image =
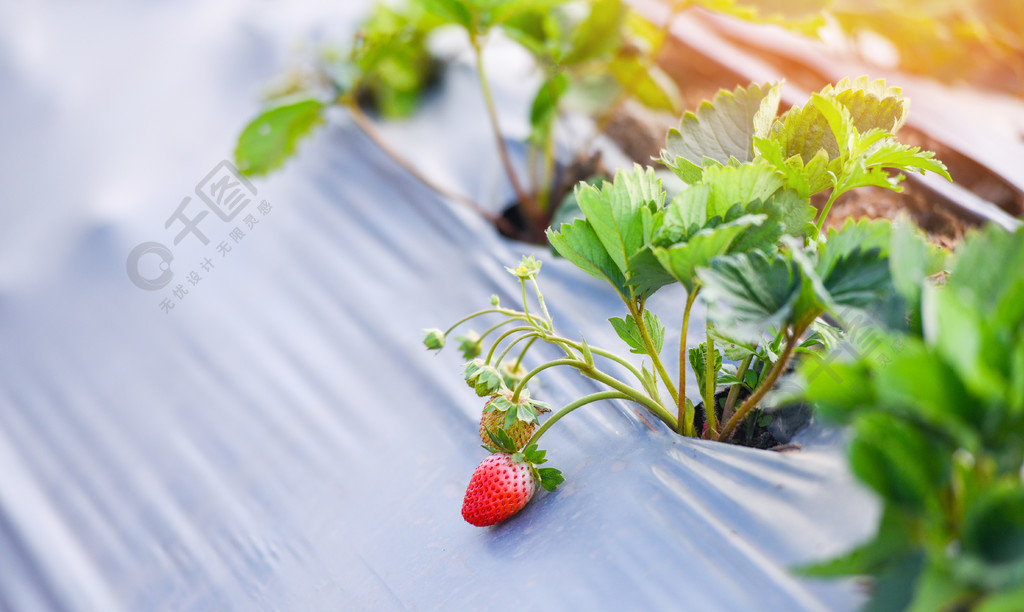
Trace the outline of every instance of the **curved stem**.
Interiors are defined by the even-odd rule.
[[[525,314],[531,325],[539,329],[543,330],[543,327],[536,322],[533,317],[529,312],[527,303],[526,280],[521,278],[520,280],[522,289],[523,310]]]
[[[747,399],[730,419],[719,435],[713,438],[718,441],[727,441],[739,424],[772,387],[787,364],[803,330],[796,330],[788,336],[785,348],[766,378]]]
[[[705,416],[708,427],[708,433],[712,436],[716,436],[718,432],[718,426],[715,402],[715,374],[716,356],[713,338],[711,334],[712,326],[709,322],[706,327],[705,378],[704,403]]]
[[[674,384],[672,380],[667,373],[661,361],[657,351],[651,339],[642,315],[643,310],[638,308],[631,302],[627,302],[627,306],[636,324],[639,331],[645,347],[657,371],[668,389],[673,402],[677,402],[679,397]]]
[[[697,296],[698,288],[689,292],[683,315],[679,354],[679,374],[680,388],[677,400],[677,412],[678,434],[693,437],[695,434],[692,415],[687,415],[685,390],[686,386],[686,378],[685,374],[687,361],[686,348],[689,321],[691,310]]]
[[[507,309],[499,308],[492,308],[475,312],[460,319],[451,325],[444,333],[445,337],[455,329],[455,328],[468,321],[478,316],[495,313],[505,314],[512,319],[522,319],[523,313]]]
[[[668,411],[654,398],[650,397],[618,380],[593,368],[587,368],[586,370],[580,369],[586,376],[603,383],[625,394],[634,401],[646,407],[656,416],[674,430],[676,427],[676,418]]]
[[[826,204],[819,214],[819,217],[815,225],[816,226],[817,234],[820,234],[827,216],[832,206],[838,197],[842,193],[838,186],[834,187]]]
[[[528,338],[532,338],[520,355],[518,360],[514,363],[517,368],[526,351],[533,342],[539,337],[539,333],[525,333],[508,344],[504,350],[500,353],[495,361],[494,366],[495,368],[499,367],[501,363],[514,346],[520,342]]]
[[[514,364],[512,368],[513,372],[518,370],[525,355],[529,349],[538,338],[538,335],[534,335],[531,339],[520,353],[519,357]]]
[[[343,102],[353,118],[357,126],[377,147],[414,178],[432,191],[466,206],[494,225],[507,235],[516,235],[516,230],[507,219],[485,210],[474,201],[465,196],[440,185],[420,171],[392,147],[356,103]]]
[[[518,401],[521,393],[526,386],[529,380],[541,372],[552,367],[563,365],[569,365],[581,370],[581,373],[585,369],[589,369],[585,362],[572,358],[553,360],[540,365],[528,372],[516,387],[511,400],[514,404]]]
[[[492,358],[497,347],[504,339],[513,334],[521,331],[536,332],[536,328],[532,326],[519,326],[506,331],[495,340],[488,353],[485,363],[490,364]]]
[[[478,75],[490,122],[496,140],[499,153],[504,168],[522,206],[528,217],[532,220],[537,220],[536,206],[521,185],[511,163],[502,135],[489,83],[485,73],[482,51],[479,40],[475,34],[470,33],[470,41],[474,51]]]
[[[549,324],[549,330],[554,328],[553,320],[547,308],[540,288],[535,276],[530,277],[537,295],[538,302],[545,317]]]
[[[556,412],[539,427],[524,446],[524,448],[528,447],[532,444],[537,443],[540,438],[548,429],[562,418],[571,412],[585,405],[595,402],[607,399],[630,399],[628,396],[617,391],[604,391],[585,396],[567,405]]]
[[[739,382],[733,384],[727,397],[723,410],[723,420],[728,421],[731,415],[743,383]],[[742,381],[754,355],[750,354],[741,361],[738,367],[736,376],[738,380]]]

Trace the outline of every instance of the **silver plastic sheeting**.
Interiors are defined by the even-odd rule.
[[[485,454],[476,435],[481,401],[462,383],[456,350],[434,355],[422,349],[420,329],[451,323],[495,295],[514,304],[519,284],[502,269],[529,252],[545,259],[541,280],[558,329],[596,345],[622,349],[605,319],[623,314],[610,290],[544,250],[506,241],[472,213],[442,200],[407,176],[341,116],[311,141],[281,175],[240,187],[246,201],[237,214],[203,198],[231,169],[218,165],[253,106],[251,84],[273,72],[267,49],[285,38],[274,13],[238,4],[203,21],[205,7],[185,3],[137,10],[113,25],[90,21],[81,37],[97,41],[137,24],[124,90],[147,103],[101,105],[87,83],[111,68],[77,57],[85,75],[62,82],[50,48],[67,26],[51,6],[29,16],[36,37],[14,36],[15,21],[0,18],[0,40],[6,40],[4,122],[19,116],[2,151],[6,239],[0,259],[0,610],[387,610],[392,609],[853,610],[864,600],[855,583],[806,581],[789,574],[788,567],[837,553],[871,534],[878,508],[846,471],[840,433],[816,428],[801,435],[802,452],[775,453],[682,439],[633,404],[608,402],[587,406],[561,422],[543,438],[552,464],[568,479],[554,494],[539,494],[521,514],[501,526],[482,530],[464,523],[459,512],[468,477]],[[457,187],[478,194],[499,175],[477,98],[457,94],[469,71],[456,67],[404,143],[411,159],[427,159]],[[186,71],[169,57],[159,21],[207,24],[191,52],[190,100],[146,94],[147,59]],[[148,241],[172,251],[171,282],[154,292],[139,288],[126,274],[129,252]],[[551,370],[536,393],[557,407],[598,388],[570,371]],[[668,322],[679,316],[681,293],[663,290],[650,305]],[[452,125],[430,120],[445,105],[464,105],[466,122]],[[160,276],[150,254],[140,274]],[[186,124],[206,129],[183,136]]]

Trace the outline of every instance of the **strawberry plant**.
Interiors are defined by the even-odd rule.
[[[841,557],[802,570],[812,576],[866,575],[874,578],[870,610],[1024,610],[1024,313],[1024,229],[1011,234],[993,226],[968,236],[949,262],[905,231],[894,231],[890,251],[894,300],[907,306],[910,317],[878,315],[866,325],[872,341],[852,345],[847,339],[828,353],[809,356],[799,367],[797,398],[815,403],[820,414],[853,428],[848,458],[854,474],[881,497],[884,511],[874,538]]]
[[[553,414],[522,444],[532,447],[553,424],[581,406],[603,399],[628,399],[643,406],[679,434],[727,442],[758,407],[797,353],[811,351],[843,333],[853,314],[885,307],[894,283],[905,282],[889,266],[890,230],[888,222],[847,222],[841,229],[819,234],[830,206],[841,193],[868,183],[899,190],[899,170],[947,172],[932,154],[899,143],[894,134],[905,118],[906,104],[897,90],[866,79],[844,81],[813,96],[809,103],[778,116],[779,86],[757,85],[720,93],[670,131],[661,160],[689,186],[670,201],[652,169],[637,166],[598,186],[582,183],[574,193],[583,216],[547,232],[553,250],[585,272],[608,283],[625,306],[624,316],[609,321],[631,352],[644,358],[639,368],[624,356],[557,333],[537,280],[541,264],[531,256],[509,271],[522,283],[522,309],[507,309],[496,305],[465,317],[447,330],[429,330],[427,348],[440,349],[454,328],[478,316],[497,315],[500,321],[481,334],[468,334],[463,340],[467,382],[482,396],[492,396],[486,411],[502,405],[504,430],[538,424],[540,411],[526,390],[530,380],[550,367],[572,367],[610,389],[581,398]],[[661,317],[647,308],[648,299],[663,286],[679,283],[687,294],[682,304],[677,376],[671,375],[662,357],[666,329]],[[555,347],[561,355],[536,367],[507,386],[503,373],[506,356],[520,343],[524,344],[511,369],[518,371],[525,353],[538,342]],[[700,295],[711,305],[703,344],[687,346],[690,314]],[[686,395],[686,364],[694,370],[704,402],[701,431],[697,430],[697,408]],[[812,194],[830,190],[828,202],[819,213],[809,204]],[[606,370],[609,363],[629,374],[624,381]],[[720,404],[716,396],[719,385],[730,389]],[[529,307],[528,286],[540,311]],[[486,338],[511,324],[492,341]],[[491,346],[481,359],[484,341]],[[737,362],[726,367],[723,356]]]
[[[592,0],[570,3],[566,0],[412,0],[395,8],[380,3],[356,34],[348,53],[325,55],[309,73],[296,75],[271,101],[271,107],[249,123],[239,138],[235,154],[238,168],[248,175],[262,175],[280,166],[296,149],[298,142],[324,121],[324,114],[333,106],[342,106],[362,129],[407,170],[431,188],[472,207],[510,234],[540,241],[564,186],[555,180],[555,126],[565,110],[571,107],[593,115],[599,132],[626,99],[635,99],[654,109],[677,112],[679,96],[675,85],[653,61],[665,39],[666,31],[652,26],[619,0]],[[448,191],[420,172],[381,137],[361,106],[369,102],[385,116],[402,116],[414,111],[422,90],[437,69],[427,43],[432,32],[441,25],[461,29],[474,55],[482,96],[503,167],[515,192],[519,210],[528,227],[522,233],[468,199]],[[517,174],[508,153],[483,55],[488,40],[500,31],[532,55],[542,78],[530,104],[530,156],[542,160],[532,164],[529,185]]]

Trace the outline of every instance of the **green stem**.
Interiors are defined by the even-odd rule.
[[[617,391],[604,391],[585,396],[567,405],[556,412],[539,427],[524,446],[524,448],[529,446],[538,442],[540,438],[548,429],[562,418],[571,412],[585,405],[595,402],[607,399],[623,399],[630,400],[629,396]]]
[[[536,333],[536,328],[531,326],[521,326],[510,329],[505,332],[495,340],[488,353],[485,363],[490,364],[495,351],[498,346],[504,339],[513,334],[521,331],[532,332]]]
[[[632,364],[623,358],[609,351],[588,345],[591,354],[598,355],[613,361],[626,368],[630,373],[634,375],[641,384],[644,384],[644,378],[640,371]],[[558,340],[565,343],[578,351],[582,354],[583,350],[581,344],[560,337]]]
[[[538,338],[538,335],[534,335],[521,352],[512,369],[514,372],[518,370],[525,355],[529,349]]]
[[[492,309],[481,310],[466,316],[452,324],[444,333],[445,336],[452,332],[458,326],[476,317],[481,316],[486,314],[497,313],[505,314],[513,319],[522,319],[524,313],[502,308],[490,308]]]
[[[728,440],[736,428],[772,387],[788,363],[794,349],[803,330],[796,330],[788,336],[785,348],[766,378],[753,392],[730,419],[719,435],[713,439],[724,442]]]
[[[525,279],[520,278],[522,292],[523,310],[526,316],[530,323],[539,329],[544,329],[539,325],[538,325],[529,312],[527,302],[526,282]]]
[[[494,363],[494,367],[498,368],[506,356],[516,344],[528,338],[531,338],[530,343],[526,346],[516,362],[516,367],[518,365],[529,346],[540,336],[535,332],[533,333],[526,333],[509,343],[506,347],[498,356]]]
[[[689,321],[692,307],[700,289],[695,289],[689,292],[683,315],[679,354],[679,376],[680,386],[677,401],[677,430],[680,435],[695,437],[695,433],[692,414],[687,415],[685,388],[686,390],[686,365],[687,361],[686,348]]]
[[[536,205],[523,188],[518,179],[510,160],[500,127],[494,102],[489,83],[485,73],[482,51],[479,39],[476,34],[471,31],[470,36],[470,41],[474,51],[478,75],[492,130],[494,134],[502,163],[512,186],[517,195],[521,205],[531,220],[537,220]]]
[[[540,184],[537,186],[538,202],[539,209],[544,212],[550,210],[552,183],[555,159],[554,154],[554,147],[553,130],[551,125],[549,125],[545,135],[543,163],[544,165]]]
[[[834,187],[826,204],[819,214],[819,217],[815,225],[816,226],[817,234],[820,234],[827,216],[832,206],[838,197],[842,193],[838,187],[839,186]]]
[[[529,380],[541,372],[552,367],[563,365],[567,365],[575,367],[582,372],[585,369],[589,369],[585,362],[579,360],[574,358],[567,358],[549,361],[536,367],[525,375],[514,391],[511,401],[514,403],[518,402],[522,390],[525,389]]]
[[[678,400],[678,394],[675,386],[672,380],[667,373],[647,330],[646,324],[643,319],[643,314],[642,306],[639,310],[635,304],[629,301],[627,306],[636,323],[645,347],[656,369],[667,388],[674,403]]]
[[[535,290],[539,304],[543,313],[549,324],[549,330],[554,328],[553,320],[546,306],[541,290],[535,276],[530,276]]]
[[[739,382],[732,385],[723,410],[723,420],[728,421],[731,415],[743,383]],[[754,355],[750,354],[741,361],[738,367],[736,376],[738,380],[742,381]]]
[[[710,436],[717,436],[718,425],[715,407],[715,373],[716,357],[713,337],[711,333],[713,327],[710,321],[706,327],[705,377],[704,403],[705,415],[706,421],[708,425],[708,432]]]

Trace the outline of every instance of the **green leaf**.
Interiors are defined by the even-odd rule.
[[[623,300],[627,301],[631,299],[631,292],[626,286],[625,276],[605,249],[590,223],[584,219],[578,219],[571,224],[563,224],[558,232],[550,229],[547,232],[549,242],[559,255],[570,261],[585,272],[595,277],[606,281],[613,286]]]
[[[920,231],[915,229],[907,216],[901,216],[892,226],[889,263],[894,288],[906,299],[909,309],[916,312],[920,307],[922,287],[928,278],[942,270],[946,257],[945,250],[930,242]]]
[[[948,456],[952,449],[940,444],[932,437],[927,436],[917,427],[895,416],[879,412],[871,412],[860,415],[854,422],[855,436],[848,451],[851,469],[856,476],[882,496],[887,502],[920,509],[939,507],[939,490],[949,479]]]
[[[785,176],[769,164],[759,161],[735,166],[709,166],[705,171],[702,183],[711,186],[711,196],[708,203],[707,218],[725,215],[735,205],[745,205],[757,201],[765,201],[778,192],[785,184]]]
[[[874,364],[876,387],[880,402],[943,429],[967,449],[976,449],[979,443],[977,429],[984,417],[956,374],[948,365],[920,341],[914,338],[905,338],[899,350],[882,351],[870,357],[879,361]]]
[[[833,183],[833,176],[829,174],[829,156],[827,151],[821,149],[807,162],[798,154],[787,157],[783,149],[783,143],[765,138],[755,138],[754,141],[758,154],[786,176],[786,187],[795,191],[803,198],[808,198],[831,187]]]
[[[513,453],[517,453],[518,450],[515,443],[506,431],[499,429],[495,429],[493,430],[485,427],[485,432],[495,448],[499,449],[502,452]]]
[[[654,229],[653,242],[660,247],[684,241],[701,229],[705,227],[709,218],[708,212],[712,189],[707,185],[694,185],[677,194],[665,208],[660,227]]]
[[[300,101],[273,108],[264,112],[247,125],[240,136],[235,151],[236,165],[240,172],[248,176],[262,175],[282,165],[287,158],[294,154],[298,141],[309,134],[313,128],[323,122],[323,103],[313,99],[305,99]]]
[[[817,210],[806,199],[790,189],[782,189],[765,201],[754,201],[744,207],[747,214],[762,214],[766,216],[765,222],[755,227],[748,228],[736,241],[731,248],[731,252],[744,252],[757,249],[769,253],[776,249],[780,238],[784,234],[800,238],[813,236],[816,231],[813,222]]]
[[[555,490],[558,486],[564,482],[564,477],[558,469],[554,468],[538,468],[537,470],[539,483],[544,489],[550,492]]]
[[[821,251],[816,268],[817,273],[823,278],[829,276],[840,260],[847,258],[856,251],[877,251],[881,257],[887,256],[891,239],[891,223],[886,219],[859,219],[849,218],[839,229],[831,228],[827,232],[825,245]]]
[[[901,558],[915,548],[911,537],[912,525],[901,512],[887,507],[883,513],[875,536],[837,558],[797,568],[796,572],[804,576],[826,578],[856,575],[877,575],[895,560]]]
[[[766,136],[777,111],[780,98],[780,89],[778,85],[764,84],[737,88],[731,92],[723,90],[717,93],[711,102],[704,101],[695,113],[691,112],[684,114],[679,127],[669,131],[661,159],[666,165],[679,173],[679,169],[685,170],[681,176],[684,181],[691,182],[693,167],[702,167],[706,157],[726,165],[731,157],[745,163],[754,159],[753,138]]]
[[[576,193],[577,200],[596,236],[623,276],[629,273],[628,261],[649,241],[653,223],[653,212],[663,207],[664,197],[660,179],[655,178],[653,169],[635,165],[631,172],[619,170],[613,183],[604,182],[600,190],[585,184],[578,185]]]
[[[651,250],[666,272],[686,287],[688,292],[693,292],[699,284],[697,273],[699,269],[708,266],[715,257],[725,254],[736,239],[751,226],[759,225],[765,221],[766,215],[746,215],[733,221],[711,228],[700,230],[685,242],[667,247],[656,247]]]
[[[999,314],[999,306],[1005,304],[1008,297],[1016,295],[1021,282],[1021,275],[1008,272],[1024,270],[1024,227],[1010,234],[993,223],[979,231],[969,233],[961,247],[957,249],[953,268],[950,273],[948,286],[965,295],[977,309],[987,316]],[[1003,311],[1007,323],[1012,323],[1015,318],[1010,311]]]
[[[662,110],[675,113],[681,105],[681,97],[675,82],[656,65],[650,63],[640,56],[629,53],[620,53],[610,61],[606,68],[625,91],[642,104],[654,110]]]
[[[546,463],[546,451],[540,450],[537,444],[535,443],[527,446],[522,452],[525,460],[535,465]]]
[[[775,328],[782,328],[793,317],[795,304],[800,294],[802,278],[795,265],[780,255],[769,258],[758,251],[748,253],[722,256],[713,260],[709,268],[698,269],[697,276],[703,284],[705,299],[717,306],[708,314],[721,331],[740,340],[760,341],[763,335]]]
[[[810,103],[803,106],[795,106],[785,113],[773,124],[769,139],[775,142],[783,159],[787,160],[794,156],[799,156],[805,166],[810,165],[820,151],[824,151],[829,160],[839,158],[840,148],[833,132],[821,111],[814,104]]]
[[[879,129],[892,133],[898,131],[905,122],[909,105],[903,100],[901,89],[887,86],[884,80],[871,81],[866,75],[854,79],[844,78],[834,86],[829,85],[822,90],[821,95],[835,98],[843,106],[848,110],[854,127],[862,134],[872,129]]]
[[[597,58],[615,49],[620,43],[620,33],[627,9],[620,0],[594,0],[587,18],[573,30],[569,50],[560,58],[559,63],[563,65],[573,65]]]
[[[688,352],[688,359],[697,380],[697,388],[701,391],[702,395],[705,389],[705,382],[707,359],[707,345],[705,341],[697,347],[690,348]],[[714,373],[716,373],[722,369],[722,355],[717,349],[714,351],[715,357]],[[715,387],[717,387],[717,375]]]
[[[618,335],[631,349],[631,353],[648,355],[648,353],[638,326],[632,315],[627,315],[625,319],[617,318],[610,318],[609,320]],[[665,328],[656,314],[645,310],[643,316],[645,326],[657,353],[661,352],[664,340]]]
[[[553,75],[543,83],[533,101],[530,114],[530,120],[534,137],[541,138],[548,130],[552,122],[557,116],[559,101],[569,87],[570,79],[566,74],[560,72]]]
[[[472,22],[471,9],[468,3],[463,0],[412,0],[429,13],[446,22],[457,24],[468,30],[472,29]]]
[[[961,541],[963,558],[956,569],[959,575],[970,582],[992,590],[1000,590],[1018,586],[1024,582],[1024,488],[1018,479],[1002,482],[983,492],[980,497],[965,513]]]

